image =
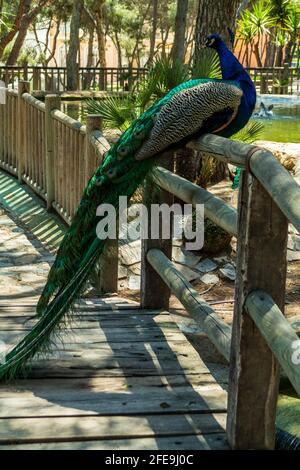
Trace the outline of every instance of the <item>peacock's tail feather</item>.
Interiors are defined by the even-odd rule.
[[[239,188],[239,184],[241,175],[241,168],[236,168],[234,179],[232,185],[232,189],[234,189],[234,190]]]
[[[119,206],[119,196],[126,196],[130,198],[145,178],[154,163],[149,160],[134,166],[128,174],[131,178],[124,180],[118,179],[118,184],[110,182],[104,190],[100,198],[96,198],[94,188],[89,184],[70,229],[64,239],[48,277],[48,281],[45,287],[39,302],[39,320],[30,332],[20,341],[18,345],[7,354],[5,363],[0,366],[0,379],[10,379],[20,374],[30,360],[38,353],[43,353],[49,349],[49,345],[53,342],[53,337],[58,330],[61,323],[81,294],[92,271],[105,247],[106,241],[96,237],[96,226],[100,219],[96,217],[96,209],[101,201],[112,205],[118,214]],[[91,207],[85,208],[85,198],[89,198]],[[81,221],[80,230],[76,230],[76,225]],[[84,207],[86,213],[82,213]]]
[[[98,206],[102,204],[111,204],[118,213],[119,207],[119,196],[131,197],[142,182],[153,165],[153,159],[147,159],[141,162],[136,160],[137,153],[149,137],[154,126],[156,116],[164,105],[179,91],[201,84],[204,80],[192,80],[176,87],[139,117],[124,133],[109,151],[104,160],[89,181],[70,227],[64,238],[37,306],[37,314],[39,321],[32,330],[12,351],[7,354],[5,363],[0,366],[0,378],[15,377],[38,352],[43,352],[47,348],[59,326],[83,291],[87,281],[105,247],[105,240],[98,240],[96,233],[96,228],[100,218],[96,216]]]

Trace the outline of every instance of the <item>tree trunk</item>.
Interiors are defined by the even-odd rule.
[[[61,20],[59,20],[61,19],[57,20],[55,33],[53,38],[52,49],[50,54],[46,60],[45,63],[46,67],[55,56],[56,49],[57,45],[57,42],[60,30]]]
[[[285,46],[279,45],[277,49],[276,62],[276,66],[281,67],[283,64],[283,47]]]
[[[22,18],[24,11],[28,4],[30,8],[31,0],[20,0],[17,12],[12,25],[9,31],[1,38],[0,43],[0,60],[6,47],[13,39],[15,36],[20,26]]]
[[[86,67],[88,68],[93,66],[93,51],[94,35],[94,31],[95,29],[94,24],[91,24],[89,28],[89,33],[88,50]],[[85,74],[85,77],[83,83],[83,89],[87,91],[90,87],[92,80],[92,75],[91,71],[87,70]]]
[[[188,8],[188,0],[177,0],[177,9],[175,23],[175,33],[173,46],[172,51],[172,55],[173,59],[184,63],[185,43],[185,37],[186,27]]]
[[[98,42],[98,46],[99,62],[100,67],[105,68],[106,66],[106,49],[104,29],[104,8],[105,0],[98,0],[97,5],[94,11],[95,15],[96,23],[96,30]]]
[[[29,27],[40,12],[45,4],[47,3],[47,0],[43,0],[39,2],[30,10],[31,5],[33,0],[25,0],[23,14],[18,30],[18,34],[10,54],[9,55],[6,65],[14,65],[17,61],[20,52],[25,40],[27,33]]]
[[[94,26],[91,26],[89,29],[89,33],[88,50],[86,67],[92,67],[93,65],[93,50],[94,32]]]
[[[152,28],[150,42],[150,47],[148,63],[150,64],[153,62],[154,52],[155,54],[156,36],[157,32],[158,14],[158,0],[153,0],[153,4],[152,23]]]
[[[22,21],[20,25],[19,31],[11,51],[7,60],[6,63],[7,66],[12,66],[16,64],[20,51],[24,43],[30,23],[30,19],[26,17],[26,21],[24,18]]]
[[[77,60],[77,56],[79,48],[80,43],[79,36],[80,23],[81,15],[83,8],[84,4],[84,0],[74,0],[73,4],[73,8],[71,20],[70,31],[70,40],[69,47],[66,60],[67,64],[67,90],[71,91],[77,89],[78,85],[78,80],[76,64]]]
[[[218,33],[229,47],[232,47],[228,28],[230,28],[234,34],[236,27],[237,12],[240,5],[240,0],[200,0],[199,3],[197,18],[195,36],[195,60],[198,60],[199,56],[201,56],[201,49],[207,36],[213,33]]]
[[[290,67],[292,61],[293,55],[293,47],[294,41],[290,40],[287,44],[285,48],[284,63],[288,63]]]

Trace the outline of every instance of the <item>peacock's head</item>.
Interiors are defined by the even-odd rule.
[[[214,33],[210,35],[205,39],[205,46],[208,47],[212,48],[217,49],[223,44],[224,44],[221,38],[218,34]]]

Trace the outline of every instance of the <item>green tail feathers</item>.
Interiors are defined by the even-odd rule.
[[[239,188],[239,184],[241,175],[241,170],[240,168],[236,168],[234,179],[232,185],[232,189],[237,189]]]
[[[39,320],[30,332],[7,355],[4,363],[0,365],[0,379],[9,379],[18,376],[26,367],[28,362],[38,353],[43,353],[49,349],[55,335],[64,319],[82,293],[90,275],[105,247],[106,242],[97,238],[96,228],[101,218],[96,216],[97,207],[101,204],[111,204],[118,214],[119,206],[119,196],[126,196],[130,198],[143,181],[153,165],[152,159],[137,163],[134,157],[136,152],[142,144],[141,132],[144,139],[148,135],[153,124],[152,114],[148,112],[128,129],[114,146],[109,151],[104,161],[91,178],[86,188],[69,230],[66,234],[58,251],[56,259],[49,273],[47,281],[37,307],[37,316]]]

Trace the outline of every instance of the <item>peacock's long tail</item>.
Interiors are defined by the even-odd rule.
[[[96,233],[96,226],[100,219],[96,215],[97,206],[102,203],[112,204],[118,214],[119,206],[119,196],[126,196],[130,198],[144,179],[153,165],[151,160],[132,164],[132,169],[127,172],[126,179],[118,178],[117,182],[107,181],[98,187],[95,183],[95,178],[101,177],[101,169],[93,176],[84,194],[71,226],[69,230],[65,236],[49,274],[47,283],[40,298],[38,306],[38,314],[39,320],[33,328],[6,356],[5,363],[0,366],[0,379],[11,379],[23,373],[29,361],[38,353],[47,352],[61,323],[83,291],[89,277],[106,245],[106,240],[98,239]]]
[[[155,118],[161,109],[176,93],[194,86],[203,82],[199,80],[194,80],[180,85],[152,106],[131,125],[109,151],[103,162],[98,168],[88,183],[71,225],[60,247],[37,306],[37,316],[39,320],[30,333],[15,347],[7,354],[5,362],[0,367],[0,378],[12,378],[18,375],[37,353],[47,351],[52,338],[61,323],[81,294],[89,277],[105,247],[106,242],[97,238],[96,231],[97,224],[101,220],[96,215],[98,206],[102,204],[111,204],[118,213],[120,196],[126,196],[130,198],[143,181],[153,165],[152,157],[138,162],[136,158],[137,154],[149,137],[155,123]]]

